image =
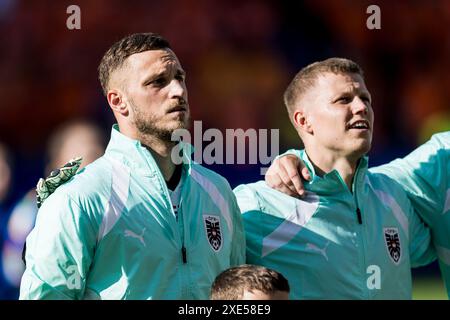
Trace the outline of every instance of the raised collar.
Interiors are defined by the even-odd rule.
[[[105,155],[113,158],[138,171],[144,175],[153,175],[157,173],[161,174],[160,170],[155,161],[150,151],[138,140],[132,139],[121,133],[117,124],[113,124],[111,132],[111,138],[105,151]],[[185,167],[185,169],[189,174],[192,163],[190,156],[192,152],[192,145],[181,142],[178,146],[182,159],[180,159]]]
[[[311,191],[322,191],[334,192],[337,190],[345,190],[349,191],[344,181],[337,170],[335,169],[329,172],[322,176],[317,175],[315,171],[314,167],[307,154],[305,150],[301,150],[300,155],[310,174],[311,180],[304,185]],[[357,188],[361,187],[364,182],[364,178],[367,172],[368,166],[368,156],[364,156],[360,158],[355,174],[352,185],[352,193]]]

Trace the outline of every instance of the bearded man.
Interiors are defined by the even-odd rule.
[[[128,36],[114,44],[104,55],[99,66],[99,78],[105,95],[117,122],[112,128],[111,139],[104,155],[84,169],[50,196],[39,210],[35,227],[27,239],[26,270],[22,278],[20,299],[208,299],[211,285],[217,275],[228,268],[245,262],[245,241],[240,213],[235,197],[227,181],[217,174],[191,161],[188,144],[180,148],[183,159],[182,164],[176,165],[170,154],[179,143],[170,139],[174,130],[187,128],[189,124],[189,109],[184,70],[168,42],[160,36],[152,33],[142,33]]]

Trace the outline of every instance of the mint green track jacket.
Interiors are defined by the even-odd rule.
[[[309,170],[312,178],[311,182],[304,184],[308,194],[302,199],[291,197],[268,187],[264,181],[239,186],[234,190],[243,216],[247,242],[247,262],[266,266],[282,273],[290,283],[292,299],[412,299],[411,267],[423,265],[432,262],[435,258],[435,253],[430,243],[430,232],[414,212],[405,192],[400,185],[385,175],[372,173],[367,170],[368,157],[361,158],[355,175],[351,193],[337,171],[335,170],[321,177],[315,174],[314,169],[305,152],[296,152],[305,163]]]
[[[431,139],[408,155],[404,158],[395,160],[386,165],[370,169],[370,171],[384,174],[398,181],[406,191],[408,196],[416,211],[431,229],[432,241],[437,251],[440,269],[446,286],[448,296],[450,297],[450,131],[434,134]]]
[[[219,175],[185,158],[181,203],[176,220],[165,181],[150,152],[137,141],[122,135],[115,125],[105,155],[88,166],[67,183],[58,188],[44,203],[39,211],[35,227],[27,238],[26,269],[21,282],[20,299],[208,299],[211,285],[216,276],[225,269],[245,262],[245,240],[240,212],[234,195],[227,181]]]

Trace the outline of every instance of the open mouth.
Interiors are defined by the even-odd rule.
[[[349,129],[353,129],[366,130],[370,129],[370,126],[368,121],[366,120],[358,120],[354,122],[350,124],[349,124],[347,128]]]

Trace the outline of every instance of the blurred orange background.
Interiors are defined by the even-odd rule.
[[[103,54],[111,44],[128,34],[138,32],[156,32],[168,39],[187,73],[187,83],[193,120],[203,120],[203,130],[210,128],[255,128],[280,129],[280,152],[299,145],[299,140],[289,121],[282,99],[284,89],[298,70],[312,62],[334,56],[347,57],[359,63],[365,72],[366,82],[371,93],[376,117],[373,148],[370,154],[373,166],[405,155],[436,132],[450,129],[450,1],[328,1],[324,0],[304,1],[212,1],[208,0],[150,1],[133,0],[57,1],[44,0],[38,1],[0,0],[0,141],[9,149],[12,164],[11,187],[1,206],[0,228],[4,228],[9,213],[15,202],[36,184],[38,178],[44,174],[48,138],[59,125],[73,119],[87,119],[99,125],[107,137],[114,121],[97,79],[97,66]],[[260,179],[258,165],[214,167],[235,185]],[[381,8],[381,30],[370,30],[366,27],[367,7],[375,3]],[[66,8],[73,3],[81,8],[81,30],[68,30]]]

